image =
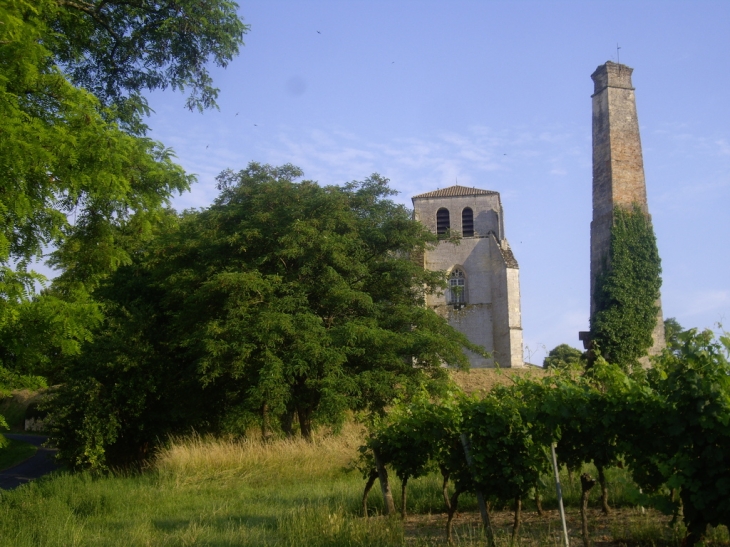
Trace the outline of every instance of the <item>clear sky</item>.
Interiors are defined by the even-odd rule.
[[[618,59],[633,68],[649,202],[663,262],[662,298],[665,317],[675,317],[685,327],[713,327],[720,321],[730,322],[730,1],[611,1],[535,2],[521,1],[293,1],[257,0],[241,2],[240,13],[251,27],[240,55],[224,70],[213,70],[215,83],[220,89],[220,110],[194,114],[184,110],[184,96],[168,91],[152,95],[151,136],[176,150],[180,164],[200,178],[192,191],[175,200],[175,208],[206,207],[216,195],[214,176],[225,168],[242,169],[251,161],[274,164],[293,163],[319,184],[340,184],[378,173],[389,178],[399,201],[410,206],[413,195],[458,183],[501,192],[505,215],[505,232],[520,265],[525,358],[540,364],[547,350],[563,342],[580,348],[576,333],[589,327],[589,228],[591,216],[591,73],[605,61]]]

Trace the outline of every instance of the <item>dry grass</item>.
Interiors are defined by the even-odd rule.
[[[500,369],[492,368],[476,368],[465,372],[459,371],[452,371],[451,376],[456,384],[468,394],[477,393],[485,393],[499,385],[511,385],[516,377],[529,377],[537,379],[541,378],[549,372],[539,367],[529,366],[521,369],[513,368],[504,368]]]
[[[352,462],[363,440],[364,428],[350,422],[339,435],[319,434],[311,443],[302,439],[280,439],[264,442],[255,437],[251,438],[222,440],[217,438],[195,436],[173,439],[158,452],[152,466],[160,476],[171,480],[177,485],[186,485],[212,481],[224,484],[232,480],[238,481],[244,479],[251,485],[308,478],[328,478],[339,473]]]

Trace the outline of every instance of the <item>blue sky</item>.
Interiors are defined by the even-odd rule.
[[[340,184],[378,173],[389,178],[399,201],[410,206],[410,196],[457,183],[501,192],[505,213],[505,231],[521,267],[522,307],[526,359],[540,364],[547,350],[563,342],[579,347],[577,332],[589,328],[589,227],[591,216],[591,73],[606,60],[616,61],[618,43],[621,62],[633,67],[649,201],[663,263],[662,297],[665,317],[676,317],[684,327],[714,327],[717,322],[730,323],[730,214],[730,1],[660,2],[396,1],[265,1],[241,2],[240,13],[251,27],[240,55],[225,70],[213,69],[214,82],[220,89],[219,110],[193,114],[184,109],[184,96],[168,91],[152,95],[151,136],[176,150],[180,164],[200,179],[191,192],[176,199],[175,208],[205,207],[216,197],[214,176],[225,168],[242,169],[251,161],[278,164],[292,162],[320,184]]]

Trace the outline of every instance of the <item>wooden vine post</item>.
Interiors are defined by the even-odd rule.
[[[551,451],[554,473],[559,510],[562,525],[564,546],[569,547],[569,540],[563,502],[562,490],[559,477],[559,471],[555,448],[555,443],[551,443]]]

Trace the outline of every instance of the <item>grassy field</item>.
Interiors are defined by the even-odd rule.
[[[444,518],[438,475],[409,482],[409,516],[406,521],[378,516],[382,507],[376,486],[368,501],[373,516],[366,519],[359,516],[363,479],[351,466],[362,433],[352,425],[339,437],[322,437],[314,443],[281,440],[264,444],[254,441],[219,441],[196,438],[173,440],[144,474],[95,478],[85,475],[60,474],[2,494],[0,506],[0,545],[7,546],[246,546],[377,546],[404,545],[427,546],[444,545]],[[669,527],[667,517],[629,505],[637,490],[622,470],[612,470],[611,502],[618,509],[608,518],[593,510],[591,520],[595,545],[679,545],[683,530]],[[559,525],[553,491],[548,480],[543,492],[546,516],[539,519],[528,501],[520,544],[560,546]],[[465,495],[455,525],[456,545],[469,546],[484,545],[474,498]],[[564,477],[573,543],[580,544],[577,507],[578,483]],[[498,547],[508,546],[512,513],[495,511]],[[712,544],[728,543],[726,529],[713,532]],[[598,505],[599,492],[594,491],[594,505]],[[401,491],[394,480],[394,492]]]

